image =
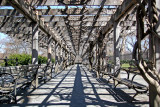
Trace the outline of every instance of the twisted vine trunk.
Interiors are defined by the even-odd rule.
[[[158,16],[157,12],[159,12],[160,14],[160,10],[157,11],[156,4],[160,4],[160,0],[157,0],[157,2],[159,3],[156,3],[156,0],[143,0],[143,2],[141,3],[139,3],[139,5],[137,9],[137,14],[136,18],[137,22],[137,41],[134,47],[134,49],[133,56],[136,61],[136,64],[144,79],[148,82],[149,86],[149,93],[150,107],[160,107],[160,68],[158,68],[159,64],[159,63],[156,62],[160,62],[160,52],[159,48],[160,44],[159,34],[156,32],[159,32],[160,30],[156,28],[158,27],[159,28],[159,23],[156,23],[159,21],[160,23],[160,20],[158,20]],[[150,37],[150,65],[147,65],[145,61],[143,60],[141,52],[141,41],[144,40],[142,39],[148,35],[149,33]],[[148,24],[149,22],[149,28],[145,34],[144,31],[144,20],[145,16],[149,19]],[[147,14],[145,10],[145,6],[147,5],[148,2],[149,13],[148,17]],[[138,53],[138,57],[136,56]]]
[[[159,45],[160,47],[160,39],[156,36],[153,35],[153,33],[151,33],[150,38],[150,57],[151,55],[150,59],[153,63],[153,66],[157,67],[156,68],[157,73],[160,73],[159,64],[157,63],[159,59],[157,56],[157,54],[160,54]],[[157,85],[153,84],[149,84],[149,94],[150,106],[153,107],[160,107],[160,78],[159,81],[159,85],[157,82]],[[149,0],[150,7],[148,8],[151,8],[149,14],[150,12],[149,21],[151,24],[152,22],[152,28],[153,32],[158,32],[159,32],[160,30],[158,31],[158,30],[156,31],[156,28],[158,20],[158,12],[156,8],[156,4],[158,4],[158,3],[160,0],[157,0],[157,3],[156,2],[156,0]]]

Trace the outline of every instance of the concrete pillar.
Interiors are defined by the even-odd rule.
[[[72,61],[72,57],[70,52],[69,57],[69,61],[71,66]]]
[[[51,52],[52,54],[51,50],[52,52],[51,47],[51,41],[48,41],[47,45],[48,45],[47,49],[48,47],[47,51],[48,53],[47,57],[48,57],[47,63],[50,64],[51,62],[52,57]]]
[[[59,43],[55,42],[55,70],[56,74],[59,70],[58,71],[59,66],[57,65],[59,65],[58,58],[59,51],[58,48],[58,44]]]
[[[107,49],[108,47],[106,46],[108,46],[106,42],[105,52],[104,61],[104,65],[107,65],[108,63],[108,59],[107,61],[108,57]]]
[[[60,50],[60,54],[61,58],[63,55],[63,47],[62,49],[63,44],[61,42]]]
[[[57,54],[57,49],[58,45],[56,41],[55,42],[55,48],[54,46],[55,50],[54,48],[55,52],[55,66],[57,63],[57,59],[58,61]]]
[[[52,52],[51,47],[51,40],[49,40],[47,44],[48,45],[47,50],[47,58],[48,56],[47,62],[48,66],[50,63],[53,63],[51,62],[52,58],[51,52],[52,54],[51,50]],[[45,71],[49,73],[49,78],[52,78],[52,69],[51,68],[47,71]]]
[[[38,28],[38,24],[34,23],[32,25],[32,64],[38,64],[38,32],[39,34]],[[33,71],[34,78],[33,76],[34,80],[32,82],[32,86],[36,88],[38,87],[38,72]]]
[[[68,62],[70,66],[71,63],[71,53],[69,51],[68,58]]]
[[[65,57],[66,62],[66,66],[67,68],[68,59],[67,61],[68,57],[68,52],[66,50]]]
[[[64,50],[61,46],[61,56],[60,54],[61,60],[61,62],[62,64],[64,59],[63,58],[64,52]]]
[[[66,52],[66,68],[68,66],[69,60],[68,61],[69,57],[69,52]]]
[[[119,43],[120,37],[120,33],[121,27],[120,27],[118,22],[115,22],[114,25],[114,67],[115,65],[114,71],[115,71],[120,68],[120,43],[119,45],[120,41]]]
[[[64,59],[63,64],[64,62],[63,66],[64,64],[63,69],[67,68],[66,67],[67,63],[67,53],[65,49],[63,55],[63,61]]]
[[[32,26],[32,64],[38,64],[38,33],[39,33],[38,29],[38,25],[35,23],[33,23]]]
[[[63,70],[63,59],[64,61],[63,57],[63,53],[64,55],[63,51],[64,51],[62,47],[62,46],[61,44],[60,51],[60,71]]]
[[[60,66],[60,53],[61,49],[60,51],[60,47],[61,46],[57,45],[57,61]]]
[[[96,63],[96,45],[94,48],[94,58],[93,67],[95,67]]]
[[[98,60],[98,44],[96,44],[96,58],[95,56],[96,60],[96,66],[98,62],[97,58]]]
[[[101,77],[100,76],[100,64],[101,60],[100,53],[101,49],[102,48],[98,47],[98,51],[97,60],[97,73],[96,71],[97,75],[97,78]]]

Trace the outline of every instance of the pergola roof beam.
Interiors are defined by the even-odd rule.
[[[102,38],[105,38],[105,36],[113,27],[115,21],[118,21],[128,14],[129,10],[130,12],[132,8],[133,10],[133,8],[137,3],[139,1],[135,0],[124,0],[122,4],[122,5],[119,6],[116,11],[114,15],[113,14],[111,18],[107,23],[107,24],[101,31],[103,35],[104,37]],[[84,52],[82,56],[84,56],[89,49],[89,47],[88,47],[85,52]],[[94,46],[96,43],[97,39],[94,40]],[[101,36],[102,36],[102,35],[98,35]]]
[[[24,1],[20,2],[22,1],[14,0],[7,0],[16,10],[17,8],[17,12],[18,11],[25,16],[25,17],[33,22],[34,22],[39,24],[39,28],[44,32],[45,32],[47,36],[48,35],[53,36],[53,39],[57,42],[59,43],[57,44],[61,44],[59,40],[55,37],[54,33],[45,25],[44,26],[42,20],[37,18],[36,14],[32,12],[34,11],[31,10],[31,8],[27,8],[25,4],[24,5]],[[63,48],[68,51],[64,46]]]
[[[87,5],[101,5],[101,1],[99,0],[90,0],[88,3],[88,0],[86,0],[82,3],[78,2],[79,3],[72,3],[67,1],[69,0],[63,0],[63,2],[57,2],[57,0],[32,0],[29,4],[29,5],[34,6],[51,6],[64,5],[64,3],[70,5],[76,6],[79,5],[84,5],[82,4],[87,3]],[[121,0],[107,0],[107,2],[103,5],[121,5]],[[1,0],[0,5],[8,5],[9,7],[9,4],[5,2],[7,1],[5,0]]]

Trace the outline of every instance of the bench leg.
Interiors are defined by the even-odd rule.
[[[7,96],[10,98],[10,102],[9,103],[17,104],[16,95],[10,94]]]
[[[16,104],[17,104],[17,99],[15,95],[13,98],[13,103]]]
[[[114,90],[120,84],[118,83],[117,84],[116,83],[114,84]],[[115,85],[116,84],[116,85]]]
[[[114,82],[114,90],[119,84],[119,82],[115,80],[113,80]]]
[[[137,91],[136,93],[132,98],[130,102],[132,102],[139,93]]]
[[[110,78],[106,81],[110,82],[108,81],[113,77],[109,77]]]

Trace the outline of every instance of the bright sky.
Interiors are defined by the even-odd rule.
[[[7,35],[3,33],[0,32],[0,40],[6,37],[7,37]]]
[[[3,38],[7,37],[7,35],[0,32],[0,40],[5,39]],[[1,47],[0,50],[0,52],[3,52],[3,48],[2,50],[3,47]]]
[[[65,9],[65,6],[50,6],[51,9]],[[15,9],[11,6],[0,6],[0,9],[13,9],[11,10]],[[48,7],[46,6],[40,6],[36,7],[36,9],[48,9]],[[96,6],[86,6],[86,8],[100,8],[100,6],[98,5]],[[83,6],[68,6],[68,8],[83,8]],[[102,8],[116,8],[116,6],[105,6]]]

